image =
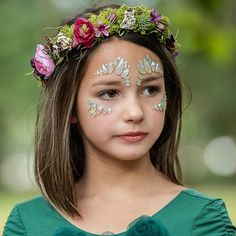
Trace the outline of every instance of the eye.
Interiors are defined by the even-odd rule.
[[[155,86],[147,86],[149,87],[145,87],[142,92],[143,95],[146,96],[153,96],[157,94],[160,90],[160,88]]]
[[[118,96],[119,96],[119,92],[117,90],[113,89],[108,89],[110,90],[105,90],[99,93],[98,96],[100,99],[105,100],[110,100]]]

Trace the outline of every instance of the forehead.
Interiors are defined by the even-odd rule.
[[[150,50],[146,48],[131,42],[123,40],[117,39],[112,39],[111,41],[105,42],[100,45],[93,53],[90,58],[88,62],[87,69],[88,71],[93,70],[95,70],[103,64],[108,63],[115,59],[115,58],[120,57],[124,58],[131,66],[131,70],[137,70],[137,65],[144,56],[149,55],[151,59],[158,63],[161,67],[162,65],[160,58]]]

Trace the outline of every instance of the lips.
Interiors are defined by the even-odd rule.
[[[124,134],[118,135],[116,137],[128,143],[134,143],[138,142],[142,140],[146,137],[147,133],[143,132],[129,132]]]

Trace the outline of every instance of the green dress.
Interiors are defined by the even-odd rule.
[[[220,236],[227,235],[229,236],[236,235],[236,229],[232,224],[227,213],[224,203],[222,200],[209,197],[192,189],[186,189],[181,192],[168,204],[152,216],[141,216],[129,225],[126,231],[114,235],[119,236],[156,236],[160,235],[179,236]],[[41,196],[30,201],[17,205],[12,211],[8,219],[4,228],[3,236],[76,236],[98,236],[98,234],[90,233],[78,228],[70,223],[64,218]],[[112,234],[108,232],[104,235],[112,235]]]

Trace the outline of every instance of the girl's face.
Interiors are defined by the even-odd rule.
[[[165,88],[162,64],[159,57],[149,50],[143,47],[130,42],[117,39],[103,43],[93,54],[88,63],[85,75],[82,79],[77,95],[75,103],[76,113],[72,118],[73,123],[79,123],[82,130],[82,135],[87,158],[111,158],[119,160],[133,160],[145,157],[149,157],[149,151],[152,146],[160,135],[164,125],[165,111]]]

